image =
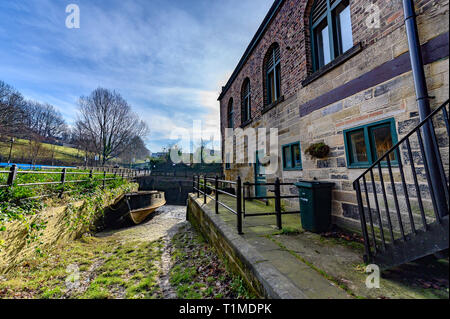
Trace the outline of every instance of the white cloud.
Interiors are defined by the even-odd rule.
[[[206,138],[213,134],[220,140],[218,96],[220,92],[271,4],[273,0],[236,0],[222,1],[200,0],[167,0],[101,1],[77,0],[81,13],[81,30],[70,30],[65,28],[65,2],[50,0],[0,1],[0,77],[24,93],[27,97],[54,104],[70,122],[76,117],[76,104],[79,96],[86,95],[99,86],[117,90],[127,99],[136,111],[149,125],[152,132],[151,139],[163,141],[169,138],[173,130],[179,127],[191,129],[194,120],[202,120]]]

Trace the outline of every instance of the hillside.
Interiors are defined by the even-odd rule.
[[[84,164],[84,153],[78,149],[62,146],[58,146],[42,143],[37,156],[36,164],[52,165],[52,161],[54,165],[80,165]],[[11,162],[30,163],[32,156],[32,149],[28,140],[16,139],[16,140],[13,146]],[[0,162],[7,162],[8,160],[10,149],[10,143],[8,142],[0,141]]]

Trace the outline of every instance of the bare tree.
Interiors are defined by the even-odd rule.
[[[124,150],[120,156],[122,160],[126,163],[131,163],[133,159],[133,158],[137,160],[143,160],[150,156],[150,152],[145,145],[145,144],[141,137],[137,136],[133,138],[132,138],[129,144],[127,145],[126,146]]]
[[[89,97],[81,97],[79,101],[79,108],[80,116],[76,124],[92,143],[96,153],[101,154],[103,165],[112,158],[120,155],[133,138],[138,137],[145,137],[148,133],[148,127],[136,114],[132,112],[130,105],[123,99],[119,93],[98,87]]]
[[[80,150],[85,152],[85,164],[87,167],[89,160],[93,162],[95,157],[96,151],[93,141],[89,138],[89,134],[78,122],[71,132],[71,143],[77,146],[78,152],[77,156],[79,156]]]
[[[36,165],[37,161],[43,150],[42,137],[36,134],[34,134],[29,140],[29,155],[31,159],[31,163],[32,165]]]
[[[42,137],[44,141],[53,141],[61,138],[67,130],[67,126],[61,114],[51,105],[47,104],[43,104],[36,102],[31,101],[27,103],[26,109],[28,114],[26,121],[27,126],[32,134],[30,135],[38,135]]]
[[[18,136],[23,131],[24,127],[24,120],[26,119],[27,115],[25,111],[25,107],[26,103],[22,95],[17,91],[13,88],[2,81],[0,81],[0,135],[14,136]]]

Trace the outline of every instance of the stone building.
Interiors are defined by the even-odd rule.
[[[401,0],[276,0],[252,40],[231,77],[224,87],[219,98],[220,103],[222,140],[225,146],[225,128],[278,128],[278,171],[274,174],[264,175],[264,169],[257,163],[236,164],[236,149],[233,153],[222,151],[224,163],[224,172],[227,179],[235,180],[239,174],[244,181],[254,183],[257,179],[270,182],[278,177],[285,183],[307,180],[330,181],[335,183],[333,194],[333,214],[335,223],[343,225],[356,225],[354,221],[359,220],[353,181],[376,160],[419,123],[419,115],[415,92]],[[432,108],[436,108],[449,98],[449,62],[448,58],[449,0],[414,0],[428,88]],[[305,153],[307,147],[322,142],[331,149],[325,158],[317,158]],[[297,190],[284,187],[283,193],[295,194]],[[425,177],[419,176],[421,186],[426,187]],[[248,142],[237,140],[235,146]],[[299,205],[295,200],[286,204]],[[411,173],[406,177],[411,184]],[[394,175],[399,173],[394,167]]]

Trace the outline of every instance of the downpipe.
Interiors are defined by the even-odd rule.
[[[404,14],[411,64],[420,118],[421,121],[425,120],[431,113],[431,111],[428,92],[420,43],[413,0],[403,0]],[[448,211],[446,199],[443,187],[443,183],[439,170],[437,155],[433,139],[431,122],[427,122],[422,129],[426,159],[428,164],[431,181],[435,196],[436,204],[440,218],[448,215]]]

